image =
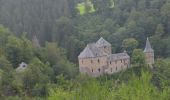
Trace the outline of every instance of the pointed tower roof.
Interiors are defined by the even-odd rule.
[[[95,57],[92,51],[90,49],[88,44],[85,49],[82,51],[78,57],[79,58],[88,58]]]
[[[153,52],[154,51],[151,46],[149,39],[150,38],[147,38],[146,45],[144,51],[145,52]]]
[[[37,37],[38,36],[33,36],[33,37],[32,41],[34,46],[39,48],[40,47],[41,47],[39,43],[39,41]]]
[[[111,46],[111,44],[102,37],[95,43],[100,47],[107,46]]]

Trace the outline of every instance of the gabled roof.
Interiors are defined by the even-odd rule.
[[[87,45],[85,49],[82,51],[78,57],[79,58],[88,58],[95,57],[93,54],[93,53],[90,49],[88,45]]]
[[[111,44],[101,37],[96,43],[92,43],[88,44],[84,50],[82,51],[78,57],[79,58],[89,58],[98,57],[105,56],[108,54],[104,52],[103,49],[99,48],[105,46],[111,46]]]
[[[111,44],[102,37],[96,42],[96,43],[98,47],[109,46],[111,46]]]
[[[113,61],[123,59],[129,59],[131,57],[125,52],[123,53],[121,53],[113,54],[109,56],[108,55],[108,60],[111,61]]]
[[[90,43],[92,44],[88,44],[84,50],[82,51],[78,57],[79,58],[90,58],[103,56],[108,55],[103,51],[101,50],[103,49],[98,48],[95,43]]]
[[[107,55],[101,48],[97,48],[99,47],[94,43],[90,43],[92,44],[88,44],[88,45],[90,49],[93,53],[95,56],[96,57]]]
[[[149,39],[147,37],[146,45],[144,51],[145,52],[153,52],[154,51],[151,46]]]

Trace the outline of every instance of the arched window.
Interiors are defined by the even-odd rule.
[[[98,58],[98,63],[100,63],[100,60]]]
[[[26,67],[26,65],[23,65],[23,67]]]
[[[126,59],[124,59],[124,65],[126,63]]]
[[[93,73],[93,68],[92,71]]]
[[[100,73],[100,68],[98,70]]]
[[[93,60],[91,60],[91,63],[93,63]]]

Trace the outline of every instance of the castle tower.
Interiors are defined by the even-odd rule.
[[[86,48],[82,51],[78,57],[79,63],[79,69],[80,73],[88,74],[88,75],[96,77],[101,75],[104,74],[104,68],[107,64],[107,54],[100,49],[96,46],[96,43],[89,43],[91,44],[87,44]]]
[[[40,48],[41,47],[38,39],[36,36],[33,36],[32,42],[34,47]]]
[[[111,46],[111,44],[103,38],[101,37],[96,43],[96,44],[98,47],[99,48],[103,50],[103,51],[109,55],[112,53]]]
[[[154,63],[154,51],[151,46],[148,38],[147,37],[146,45],[144,50],[146,62],[148,65],[152,67],[152,66]]]

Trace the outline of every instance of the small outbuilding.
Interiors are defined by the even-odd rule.
[[[29,66],[24,62],[23,62],[18,66],[20,67],[16,68],[16,71],[19,72],[23,71]]]

